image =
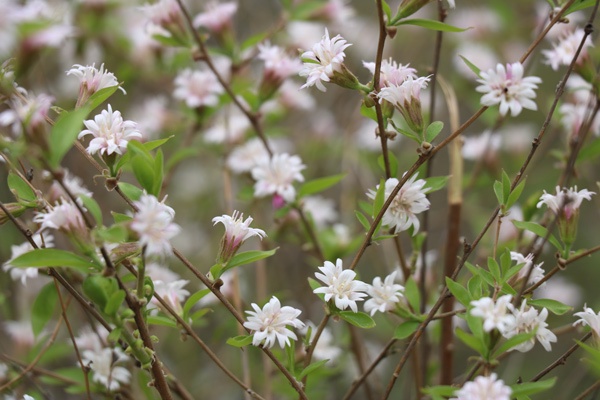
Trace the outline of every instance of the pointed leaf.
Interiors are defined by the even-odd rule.
[[[448,288],[453,295],[462,305],[467,306],[470,304],[471,298],[468,291],[463,286],[458,283],[454,281],[449,277],[446,277],[446,284]]]
[[[228,344],[235,347],[243,347],[251,344],[253,340],[253,335],[241,335],[229,339],[225,342]]]
[[[358,220],[367,232],[370,228],[370,224],[367,219],[361,211],[355,210],[355,214]]]
[[[344,178],[345,174],[336,175],[320,178],[304,183],[299,190],[298,197],[303,197],[314,194],[319,193],[336,184]]]
[[[375,327],[375,321],[367,314],[363,312],[344,311],[340,311],[338,315],[345,321],[351,324],[360,328],[367,329]]]
[[[514,336],[505,341],[505,342],[494,351],[493,358],[497,358],[502,354],[517,346],[530,340],[535,336],[535,332],[533,331],[531,332],[521,333]]]
[[[435,176],[437,177],[433,177],[425,178],[426,183],[423,187],[423,191],[427,194],[443,189],[446,185],[448,181],[449,177],[450,176]]]
[[[538,236],[543,238],[548,237],[548,241],[558,250],[562,253],[562,247],[556,238],[551,234],[548,236],[548,230],[544,227],[538,224],[533,222],[523,221],[518,221],[512,220],[511,222],[519,229],[523,229],[528,230],[534,233]]]
[[[58,296],[54,282],[50,282],[41,289],[36,298],[32,307],[31,318],[32,329],[35,337],[37,337],[52,317],[58,301]]]
[[[477,66],[472,63],[465,57],[461,55],[459,55],[460,57],[463,61],[468,67],[469,69],[475,73],[477,77],[479,77],[481,73],[481,71]]]
[[[404,294],[412,308],[414,312],[415,311],[420,309],[421,298],[418,286],[412,277],[405,282],[405,290]]]
[[[483,355],[485,351],[484,344],[478,339],[474,336],[466,332],[459,328],[456,328],[455,331],[456,336],[465,344],[469,347],[476,351],[478,354]]]
[[[529,382],[513,385],[511,386],[512,392],[511,396],[522,396],[529,395],[541,392],[547,390],[551,388],[555,385],[556,381],[556,377],[546,380],[534,382]]]
[[[393,25],[413,25],[436,31],[453,32],[462,32],[468,30],[468,28],[461,28],[457,27],[434,20],[424,19],[406,19],[390,24]]]
[[[197,304],[201,299],[210,293],[211,293],[210,289],[206,288],[207,289],[202,289],[196,292],[189,297],[186,301],[183,308],[183,317],[185,321],[186,317],[189,313],[193,306]]]
[[[113,95],[119,88],[119,84],[114,86],[106,87],[97,91],[90,96],[86,103],[86,105],[90,111],[92,111]]]
[[[308,375],[319,368],[326,364],[329,360],[330,359],[325,359],[310,364],[310,365],[303,369],[298,376],[298,379],[302,379],[303,377]]]
[[[574,308],[558,301],[551,299],[535,299],[533,300],[528,300],[529,305],[547,309],[551,312],[557,315],[562,315]]]
[[[26,182],[22,178],[11,171],[8,176],[7,181],[9,188],[14,195],[17,201],[31,202],[35,202],[37,198],[36,194]]]
[[[404,339],[412,335],[416,331],[420,324],[420,322],[414,321],[406,321],[397,326],[394,331],[393,338],[396,339]]]
[[[425,139],[426,141],[431,143],[439,134],[442,130],[444,126],[443,122],[439,121],[434,121],[426,128]]]
[[[19,256],[10,262],[12,266],[19,268],[27,268],[32,267],[36,268],[47,267],[66,267],[75,269],[83,273],[88,273],[92,271],[101,269],[101,267],[97,265],[89,259],[80,256],[68,251],[51,248],[45,249],[35,249]]]
[[[243,265],[251,263],[274,255],[278,248],[266,251],[260,251],[256,250],[252,251],[248,251],[236,254],[228,263],[223,270],[223,272],[232,268]]]
[[[77,137],[81,131],[83,121],[89,113],[87,106],[79,109],[61,114],[52,128],[49,139],[50,152],[49,159],[50,166],[53,168],[57,168],[65,155],[72,146]]]

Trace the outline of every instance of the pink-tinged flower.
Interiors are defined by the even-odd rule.
[[[307,167],[302,162],[299,156],[295,155],[291,156],[286,153],[274,154],[269,160],[261,160],[259,164],[252,169],[251,173],[253,178],[256,182],[254,186],[254,193],[255,197],[264,197],[270,195],[275,195],[287,202],[295,201],[296,191],[293,185],[293,181],[305,181],[301,171]]]
[[[529,274],[529,280],[527,281],[527,285],[531,285],[535,284],[541,280],[544,276],[544,270],[541,268],[544,262],[534,265],[533,264],[533,254],[530,253],[527,257],[524,256],[520,253],[511,251],[510,253],[511,257],[511,260],[515,261],[517,265],[522,263],[523,265],[517,276],[519,279],[523,279]],[[531,273],[528,273],[530,269],[533,269]]]
[[[390,227],[394,227],[396,232],[407,230],[412,226],[414,227],[413,236],[417,233],[420,227],[420,223],[416,215],[429,209],[430,203],[426,196],[426,189],[423,189],[427,181],[420,179],[416,180],[418,174],[414,174],[402,187],[384,214],[382,220],[382,224]],[[398,184],[399,180],[395,178],[389,178],[385,183],[385,199],[387,200],[393,190]],[[377,190],[369,190],[367,196],[372,199],[375,199]],[[380,189],[378,184],[377,189]]]
[[[575,138],[579,137],[581,128],[588,122],[592,115],[593,107],[591,107],[586,103],[568,103],[562,104],[559,109],[560,113],[562,116],[561,122],[571,138]],[[597,136],[600,135],[600,116],[596,114],[589,128],[592,133]]]
[[[23,128],[30,137],[40,136],[44,136],[43,133],[47,124],[46,119],[53,102],[54,97],[43,94],[37,96],[27,93],[23,88],[18,95],[11,97],[10,103],[10,108],[0,113],[0,126],[11,126],[14,135],[19,135],[23,133]]]
[[[310,214],[315,225],[319,229],[323,229],[328,225],[334,223],[338,218],[338,213],[335,208],[335,202],[331,199],[330,199],[318,195],[314,196],[307,196],[302,199],[302,209],[309,214]]]
[[[219,96],[225,91],[211,71],[194,71],[190,69],[185,69],[175,78],[175,89],[172,95],[177,99],[185,102],[188,107],[193,108],[204,106],[212,107],[217,105],[219,101]]]
[[[62,184],[67,187],[68,191],[77,198],[78,203],[83,206],[83,204],[79,196],[93,197],[93,193],[85,187],[80,177],[73,175],[70,171],[66,170],[62,178]],[[68,195],[63,188],[63,187],[58,181],[54,180],[48,191],[47,197],[50,202],[55,202],[62,199],[66,200],[70,199]]]
[[[590,327],[595,337],[600,337],[600,311],[596,314],[593,309],[586,306],[584,306],[584,311],[582,312],[574,313],[574,316],[581,318],[572,325],[582,324],[581,325]]]
[[[320,42],[313,46],[311,51],[307,51],[302,54],[301,58],[304,62],[304,67],[300,70],[299,75],[307,78],[307,82],[301,88],[310,87],[316,85],[318,89],[325,93],[326,89],[322,82],[330,82],[336,72],[340,74],[344,73],[343,63],[345,56],[344,50],[351,45],[346,43],[345,39],[338,35],[331,40],[327,28],[325,34]]]
[[[296,328],[302,328],[305,324],[297,318],[301,314],[301,310],[288,306],[281,307],[280,302],[274,295],[269,302],[261,309],[257,304],[253,303],[251,305],[254,311],[245,311],[249,315],[244,325],[247,329],[254,331],[252,344],[255,346],[261,345],[267,348],[272,348],[277,341],[281,349],[290,344],[290,339],[297,340],[297,336],[288,326]]]
[[[279,82],[298,73],[302,66],[301,62],[296,58],[291,58],[281,46],[272,45],[268,42],[258,44],[259,52],[257,58],[264,61],[265,75]]]
[[[324,6],[316,11],[312,16],[319,18],[324,18],[329,21],[339,24],[344,24],[348,22],[351,18],[355,16],[356,12],[349,4],[349,0],[328,0]]]
[[[155,293],[159,295],[179,316],[183,314],[182,302],[190,295],[190,292],[183,288],[190,282],[187,280],[179,280],[167,282],[159,280],[153,281]],[[148,306],[151,309],[162,306],[154,296]]]
[[[543,82],[540,78],[535,76],[523,77],[524,70],[523,65],[519,62],[503,65],[497,63],[496,70],[490,69],[486,72],[481,71],[481,78],[477,80],[481,85],[476,88],[477,91],[484,94],[481,99],[481,103],[485,106],[493,106],[500,103],[499,113],[503,116],[510,110],[512,116],[516,116],[520,114],[523,108],[533,110],[537,110],[537,105],[533,100],[536,96],[535,89],[537,89],[537,84]]]
[[[20,280],[23,285],[25,285],[27,278],[36,278],[38,275],[38,268],[33,267],[27,268],[16,268],[11,265],[11,261],[24,254],[34,249],[32,245],[28,242],[26,242],[20,245],[15,245],[11,246],[11,258],[3,264],[2,269],[7,272],[10,272],[11,278],[15,281]],[[54,247],[54,237],[50,234],[46,234],[36,233],[31,237],[39,248],[50,248]]]
[[[501,145],[501,135],[496,133],[492,134],[491,130],[487,130],[478,136],[465,136],[462,148],[462,152],[463,158],[470,160],[484,160],[486,161],[494,159]]]
[[[368,289],[368,285],[361,281],[355,279],[357,273],[349,269],[343,270],[342,260],[337,258],[335,266],[332,262],[325,261],[323,266],[318,268],[322,273],[315,273],[316,278],[326,285],[312,291],[316,294],[324,294],[324,300],[328,302],[333,298],[335,305],[338,309],[343,310],[349,307],[354,313],[358,312],[356,301],[363,301],[367,294],[365,293]]]
[[[388,60],[383,60],[380,69],[380,86],[384,87],[394,85],[399,86],[410,77],[414,79],[418,78],[416,74],[416,69],[410,68],[408,64],[406,65],[399,64],[391,58]],[[367,62],[363,61],[363,66],[367,69],[374,75],[375,71],[375,62]]]
[[[63,44],[68,38],[73,36],[76,34],[76,30],[73,26],[66,24],[55,24],[35,32],[26,38],[23,42],[23,46],[29,49],[37,49],[46,47],[57,48]]]
[[[455,393],[455,398],[449,400],[511,400],[512,389],[508,386],[505,385],[503,381],[498,379],[496,374],[492,373],[489,377],[480,376],[476,377],[474,381],[465,383],[463,387]]]
[[[239,143],[243,139],[245,134],[251,126],[248,117],[236,108],[233,108],[219,113],[215,118],[210,127],[204,132],[203,137],[207,143],[211,143],[220,144],[224,143],[231,144]]]
[[[269,160],[269,155],[262,141],[258,138],[255,137],[248,140],[246,143],[234,148],[227,158],[226,165],[233,172],[239,174],[249,172],[256,166],[261,163],[267,163]]]
[[[484,319],[483,327],[486,332],[490,332],[494,329],[504,332],[513,321],[511,315],[507,313],[509,305],[513,295],[505,295],[500,297],[496,301],[489,297],[484,297],[478,300],[471,301],[470,305],[474,307],[470,311],[471,315]]]
[[[422,89],[427,87],[430,77],[420,77],[415,79],[410,75],[401,84],[391,84],[382,88],[377,95],[380,103],[387,101],[399,110],[407,123],[413,131],[420,134],[423,129],[423,123],[420,93]]]
[[[4,330],[12,340],[14,345],[21,347],[30,347],[34,345],[36,341],[36,338],[33,332],[31,321],[27,320],[23,320],[19,321],[4,321],[3,326]]]
[[[126,367],[116,365],[116,363],[128,361],[128,357],[121,351],[109,348],[105,348],[98,350],[86,350],[82,352],[82,359],[85,365],[88,365],[93,373],[93,381],[101,384],[106,387],[109,391],[115,391],[119,389],[122,384],[128,384],[131,379],[131,374]]]
[[[176,0],[160,0],[152,4],[145,4],[141,9],[149,20],[153,24],[161,27],[169,31],[171,26],[184,26],[182,12]]]
[[[160,203],[154,195],[143,194],[138,201],[134,202],[138,210],[135,214],[131,223],[131,229],[138,234],[140,246],[145,247],[145,255],[169,255],[172,251],[172,247],[169,240],[180,232],[180,226],[173,222],[175,212],[172,208],[164,204],[165,199]]]
[[[220,3],[216,1],[211,1],[206,4],[205,11],[197,15],[193,20],[193,24],[195,28],[203,27],[214,33],[219,33],[228,28],[231,27],[233,16],[237,11],[238,6],[236,2],[228,2]]]
[[[372,297],[364,303],[364,307],[365,311],[370,313],[372,317],[377,311],[384,313],[393,310],[403,295],[404,288],[402,285],[394,283],[397,271],[394,271],[382,281],[380,277],[375,277],[372,285],[368,285],[367,294]]]
[[[53,229],[71,233],[76,236],[82,236],[87,237],[87,230],[84,219],[76,205],[69,201],[63,199],[61,202],[57,202],[50,210],[44,213],[37,213],[32,220],[40,225],[40,231],[44,229]]]
[[[554,212],[555,214],[564,216],[567,221],[577,214],[583,200],[591,200],[591,196],[595,194],[595,192],[591,192],[586,189],[582,189],[581,191],[577,191],[577,186],[568,189],[564,187],[562,191],[558,185],[556,188],[556,195],[548,194],[544,189],[544,193],[540,198],[540,200],[537,205],[538,209],[544,204]]]
[[[553,70],[558,70],[561,65],[567,66],[570,65],[585,34],[583,29],[577,29],[572,32],[564,32],[560,37],[558,42],[553,44],[553,50],[541,50],[545,58],[545,63],[551,66]],[[581,64],[588,54],[588,48],[593,46],[590,35],[588,36],[580,53],[577,63]]]
[[[95,116],[93,120],[87,120],[83,123],[88,129],[83,130],[78,136],[79,139],[89,134],[95,137],[90,142],[87,148],[87,153],[94,154],[98,152],[102,155],[110,155],[114,153],[121,155],[127,150],[127,145],[130,140],[143,137],[137,129],[137,124],[133,121],[128,120],[124,121],[120,111],[113,111],[109,103],[108,109]]]
[[[237,211],[234,211],[232,216],[224,215],[212,219],[213,224],[222,223],[225,228],[225,233],[221,241],[219,256],[219,261],[225,263],[231,259],[236,253],[240,246],[248,239],[256,235],[261,241],[263,237],[266,237],[266,233],[262,230],[257,228],[250,228],[250,225],[254,218],[248,217],[244,222],[243,215]]]
[[[526,306],[528,301],[524,300],[520,309],[516,309],[511,303],[507,305],[512,314],[512,319],[501,333],[504,337],[508,339],[518,334],[535,332],[535,336],[529,340],[514,347],[510,350],[516,350],[522,352],[527,352],[534,347],[536,338],[546,351],[551,351],[551,343],[558,341],[556,335],[547,328],[548,324],[545,322],[548,315],[548,310],[544,307],[540,313],[534,308]]]
[[[75,341],[79,350],[79,351],[86,350],[92,350],[95,352],[101,351],[107,344],[108,331],[103,327],[92,328],[91,326],[86,326],[78,330],[79,335],[75,337]]]
[[[90,66],[86,66],[75,64],[71,69],[66,72],[67,75],[72,75],[78,78],[80,82],[80,87],[78,100],[78,104],[83,104],[94,93],[102,89],[115,86],[119,86],[119,90],[126,94],[126,91],[121,87],[120,87],[115,75],[107,70],[104,69],[104,63],[102,63],[99,70],[95,68],[95,62]]]

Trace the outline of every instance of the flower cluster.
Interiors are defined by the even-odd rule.
[[[94,120],[87,120],[83,122],[87,129],[81,131],[78,137],[80,139],[90,134],[94,137],[90,142],[87,148],[87,152],[91,154],[99,153],[108,156],[115,154],[123,155],[126,151],[128,142],[133,139],[138,139],[143,136],[137,129],[137,125],[134,121],[124,120],[119,111],[113,111],[110,103],[107,109],[94,117]]]
[[[481,400],[485,399],[494,400],[510,400],[512,392],[511,388],[505,385],[503,381],[497,378],[497,374],[493,373],[489,376],[477,376],[474,381],[467,382],[462,388],[455,393],[455,397],[449,400]]]
[[[253,303],[251,305],[254,311],[245,311],[249,316],[244,324],[247,329],[254,331],[252,344],[256,346],[262,345],[271,349],[277,342],[281,348],[290,345],[290,339],[297,340],[297,335],[287,327],[302,328],[305,324],[297,318],[301,314],[300,310],[287,306],[282,307],[280,302],[274,295],[269,302],[261,309],[257,304]]]
[[[341,310],[349,308],[354,312],[358,312],[356,301],[363,301],[363,298],[367,296],[366,292],[368,288],[367,284],[359,280],[355,280],[356,272],[348,269],[344,270],[341,259],[337,259],[335,265],[329,261],[325,261],[323,266],[319,267],[320,273],[318,271],[315,275],[318,279],[326,285],[313,290],[316,294],[324,294],[324,300],[328,302],[333,299],[336,307]]]
[[[143,194],[138,201],[134,202],[137,210],[131,222],[131,228],[139,237],[140,246],[144,248],[146,255],[156,255],[163,256],[168,255],[173,251],[169,240],[179,233],[180,229],[179,225],[173,222],[175,211],[170,207],[164,204],[165,198],[161,203],[154,195]]]

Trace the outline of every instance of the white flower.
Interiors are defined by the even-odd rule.
[[[146,274],[148,276],[154,281],[158,281],[169,282],[180,280],[181,276],[175,272],[157,262],[151,261],[153,262],[147,262],[145,266]]]
[[[512,391],[510,387],[505,385],[502,380],[497,380],[497,374],[493,373],[488,377],[480,376],[476,377],[474,381],[468,382],[459,390],[455,394],[457,397],[450,400],[510,400]]]
[[[75,341],[79,351],[86,350],[91,350],[95,352],[99,352],[105,347],[107,343],[107,339],[109,332],[102,327],[97,328],[93,328],[89,326],[86,326],[79,330],[79,334],[75,337]]]
[[[168,30],[171,26],[183,24],[183,19],[180,7],[176,0],[160,0],[152,4],[145,4],[141,9],[152,24],[164,28]]]
[[[511,251],[510,254],[511,256],[511,260],[515,261],[517,265],[520,264],[524,264],[518,274],[518,278],[521,279],[525,278],[531,268],[534,270],[530,273],[529,278],[527,285],[531,285],[535,284],[541,280],[544,276],[544,270],[541,268],[544,262],[532,266],[533,254],[530,253],[527,257],[524,256],[520,253]]]
[[[268,195],[275,195],[280,197],[287,202],[291,202],[295,200],[296,192],[292,184],[295,181],[303,182],[304,178],[301,171],[306,168],[299,156],[295,155],[291,156],[285,152],[281,154],[274,154],[269,160],[262,160],[252,169],[251,173],[253,178],[256,182],[254,186],[254,195],[257,197],[264,197]]]
[[[326,285],[312,291],[317,294],[324,294],[324,300],[327,302],[333,298],[337,308],[343,310],[349,307],[354,313],[358,312],[356,301],[363,301],[363,297],[368,296],[364,292],[368,289],[368,285],[361,281],[354,279],[357,273],[350,269],[343,270],[342,264],[342,260],[338,258],[335,265],[331,262],[325,261],[323,266],[318,268],[322,273],[316,272],[315,276]]]
[[[374,277],[373,284],[368,286],[367,292],[372,298],[366,301],[364,305],[365,312],[370,312],[371,316],[372,316],[378,311],[383,313],[394,309],[397,304],[403,296],[404,287],[402,285],[394,283],[397,271],[394,271],[382,281],[380,277]]]
[[[537,105],[533,100],[536,96],[535,89],[537,89],[537,84],[542,82],[540,78],[535,76],[523,77],[524,70],[523,65],[519,62],[505,65],[497,64],[496,70],[490,69],[486,72],[480,72],[481,79],[476,80],[482,84],[476,88],[477,91],[484,94],[481,99],[481,103],[486,106],[493,106],[500,103],[499,113],[504,117],[510,109],[512,117],[520,114],[523,108],[533,110],[537,110]]]
[[[194,27],[204,27],[210,31],[216,33],[220,32],[227,27],[231,25],[233,16],[236,12],[238,6],[236,2],[229,2],[219,3],[216,1],[211,1],[206,4],[205,11],[194,18],[193,23]]]
[[[255,137],[250,139],[245,143],[234,148],[228,156],[226,163],[227,167],[233,172],[239,174],[249,172],[257,165],[261,163],[269,163],[269,155],[262,141],[259,138]]]
[[[93,120],[87,120],[83,122],[87,128],[78,135],[79,140],[90,133],[94,138],[90,142],[87,149],[88,153],[93,154],[100,152],[101,155],[110,155],[114,153],[122,155],[127,149],[127,145],[130,140],[143,137],[137,129],[137,123],[128,120],[124,121],[119,110],[113,112],[111,105],[109,104],[107,110],[103,110],[100,114],[96,115]]]
[[[114,365],[114,363],[127,360],[127,356],[122,353],[109,348],[105,348],[97,351],[89,350],[82,351],[82,357],[84,364],[89,365],[93,373],[93,381],[97,382],[103,385],[110,391],[118,390],[122,384],[129,384],[131,377],[131,373],[125,367]],[[116,357],[116,361],[112,360]]]
[[[81,234],[87,231],[86,225],[82,215],[76,205],[69,201],[63,200],[59,203],[58,201],[51,210],[44,213],[37,213],[32,220],[40,225],[40,231],[44,229],[50,229],[61,230],[75,234]]]
[[[492,298],[486,297],[470,302],[473,307],[470,311],[470,314],[484,319],[483,329],[487,332],[497,329],[501,332],[505,331],[508,325],[513,321],[511,315],[507,314],[508,309],[507,307],[512,298],[512,295],[506,295],[499,297],[495,302]]]
[[[230,260],[235,254],[241,245],[248,239],[254,236],[258,236],[261,239],[267,235],[262,229],[254,228],[250,228],[250,225],[254,218],[248,217],[244,222],[243,218],[243,214],[235,210],[231,216],[227,215],[223,215],[220,217],[213,217],[213,224],[222,223],[225,227],[225,233],[222,239],[219,259],[223,262]]]
[[[420,225],[419,221],[416,215],[429,209],[430,203],[426,196],[424,186],[427,182],[421,179],[416,180],[418,174],[415,174],[406,182],[395,197],[390,206],[383,215],[382,224],[387,226],[394,227],[397,232],[407,230],[412,226],[414,227],[413,236],[418,232]],[[399,183],[398,179],[394,178],[389,178],[385,183],[385,200],[387,200],[393,190]],[[376,196],[376,190],[369,190],[367,196],[373,200]],[[378,184],[377,189],[380,189]]]
[[[185,101],[186,105],[191,108],[195,108],[203,106],[207,106],[211,107],[217,105],[219,101],[219,95],[225,91],[211,71],[204,71],[185,69],[177,76],[174,82],[175,88],[173,95],[177,100]]]
[[[270,42],[266,42],[258,44],[258,59],[263,60],[265,64],[265,75],[279,82],[299,72],[302,66],[301,62],[296,58],[290,58],[283,48],[270,44]]]
[[[27,278],[36,278],[38,275],[38,268],[33,267],[27,268],[16,268],[11,265],[11,261],[20,256],[34,249],[32,245],[28,242],[26,242],[19,245],[15,245],[11,246],[11,258],[3,264],[3,271],[10,272],[11,278],[15,281],[20,280],[23,285],[25,285]],[[36,233],[31,237],[39,248],[50,248],[54,247],[54,237],[50,234],[46,234]]]
[[[500,148],[501,142],[501,135],[497,134],[492,134],[490,130],[486,130],[480,136],[465,136],[462,151],[463,158],[470,160],[488,159],[494,156]]]
[[[394,85],[400,85],[410,77],[417,80],[416,69],[410,68],[408,64],[406,65],[399,64],[391,58],[388,60],[382,60],[380,71],[380,84],[382,87]],[[367,62],[363,61],[363,66],[369,70],[374,76],[375,70],[375,62]]]
[[[45,126],[48,113],[54,100],[52,96],[41,94],[37,96],[28,93],[24,89],[20,89],[21,95],[12,97],[10,103],[10,108],[0,113],[0,126],[11,126],[14,135],[21,135],[24,126],[27,133],[32,133]]]
[[[62,178],[62,182],[71,194],[76,197],[79,204],[84,205],[80,199],[79,196],[93,197],[93,193],[84,186],[81,178],[72,174],[70,171],[66,170]],[[47,195],[50,201],[57,201],[61,199],[68,200],[69,197],[59,182],[55,180],[52,184]]]
[[[316,360],[326,360],[335,361],[342,353],[342,349],[336,345],[336,342],[334,337],[329,328],[324,328],[317,342],[313,352],[313,358]],[[311,328],[311,334],[308,340],[309,344],[312,345],[312,341],[316,332],[317,328],[312,322],[308,321],[307,322],[306,326],[300,330],[300,333],[305,336],[308,334],[308,329]]]
[[[566,32],[562,34],[558,42],[553,44],[553,50],[541,50],[545,58],[545,63],[551,66],[553,70],[558,70],[561,65],[569,66],[570,65],[585,34],[583,29],[579,28],[572,32]],[[587,48],[593,46],[590,35],[588,36],[580,53],[577,62],[580,63],[588,54]]]
[[[582,127],[591,116],[593,111],[587,103],[565,103],[560,106],[559,110],[562,117],[561,122],[563,126],[572,137],[578,137]],[[591,124],[590,131],[597,136],[600,135],[600,116],[597,114]],[[586,92],[588,96],[590,92]]]
[[[290,345],[290,338],[297,341],[297,335],[287,327],[302,328],[305,324],[297,318],[301,314],[301,310],[287,306],[281,307],[280,302],[274,295],[269,302],[261,309],[257,304],[253,303],[251,305],[254,311],[245,311],[249,316],[244,325],[247,329],[254,331],[252,345],[257,346],[262,345],[268,348],[274,347],[276,340],[282,349],[286,345]]]
[[[403,82],[396,84],[390,84],[382,88],[381,90],[377,95],[380,103],[384,100],[386,100],[399,108],[407,108],[413,101],[418,100],[420,103],[420,93],[421,89],[426,88],[431,77],[419,77],[415,79],[411,74]]]
[[[160,203],[154,195],[143,194],[138,201],[133,202],[138,209],[131,222],[131,229],[138,233],[140,246],[145,247],[145,255],[165,255],[170,254],[172,250],[169,240],[180,232],[180,227],[172,221],[176,212],[170,207],[164,204],[164,199]]]
[[[329,224],[335,222],[338,218],[338,214],[335,208],[335,203],[332,199],[328,199],[318,195],[316,196],[307,196],[302,199],[302,209],[311,215],[316,227],[322,229]]]
[[[584,306],[584,311],[582,312],[574,313],[574,316],[581,318],[573,324],[574,326],[580,323],[584,326],[589,326],[592,330],[595,336],[600,336],[600,311],[596,314],[593,309],[586,306]]]
[[[326,29],[325,34],[320,41],[313,46],[311,51],[306,51],[301,55],[301,59],[305,61],[302,69],[299,73],[300,76],[307,77],[307,82],[301,88],[309,87],[316,85],[318,89],[325,93],[326,89],[322,82],[328,82],[333,78],[334,72],[342,72],[342,67],[345,56],[344,50],[352,44],[346,44],[346,40],[339,35],[330,40],[328,29]]]
[[[190,282],[187,280],[179,280],[167,282],[159,280],[153,281],[155,293],[162,297],[171,308],[180,315],[183,313],[182,304],[181,304],[190,294],[190,292],[183,288]],[[159,302],[154,296],[148,306],[151,309],[161,306]]]
[[[3,324],[4,329],[8,335],[13,341],[13,344],[17,346],[31,347],[35,344],[36,340],[35,336],[33,332],[32,325],[30,320],[22,320],[20,321],[5,321]]]
[[[591,200],[591,196],[596,192],[591,192],[586,189],[577,192],[577,186],[568,189],[564,187],[561,191],[559,186],[556,186],[556,195],[548,194],[544,189],[544,193],[540,198],[540,200],[537,205],[538,209],[544,204],[558,215],[563,213],[567,220],[571,219],[573,215],[578,212],[579,207],[584,199]]]
[[[119,86],[119,84],[114,73],[104,69],[104,63],[102,63],[99,70],[95,68],[95,63],[90,66],[86,66],[75,64],[70,70],[66,72],[66,75],[74,75],[80,80],[80,97],[85,94],[87,99],[94,93],[102,89],[115,86]],[[121,87],[118,88],[125,94],[126,94],[125,90]]]
[[[508,339],[518,334],[525,333],[536,332],[535,337],[512,348],[511,350],[517,350],[521,352],[527,352],[533,348],[536,338],[542,345],[546,351],[551,351],[551,343],[557,341],[557,336],[547,328],[548,324],[545,322],[548,315],[548,310],[544,307],[540,313],[535,308],[527,306],[526,300],[524,300],[520,309],[516,309],[511,303],[507,305],[512,314],[513,318],[501,333],[504,337]]]
[[[236,108],[219,113],[209,128],[204,133],[204,138],[207,143],[213,143],[217,144],[226,143],[230,144],[239,142],[243,139],[245,134],[251,126],[247,117],[240,111]]]

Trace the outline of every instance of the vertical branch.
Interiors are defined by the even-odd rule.
[[[382,0],[377,0],[377,11],[379,26],[379,33],[373,81],[374,93],[379,92],[380,84],[381,67],[386,36],[387,36],[386,24],[383,7]],[[375,107],[377,119],[379,135],[380,139],[384,164],[386,179],[391,177],[391,171],[387,143],[386,124],[383,118],[383,115],[380,103],[375,98]]]

